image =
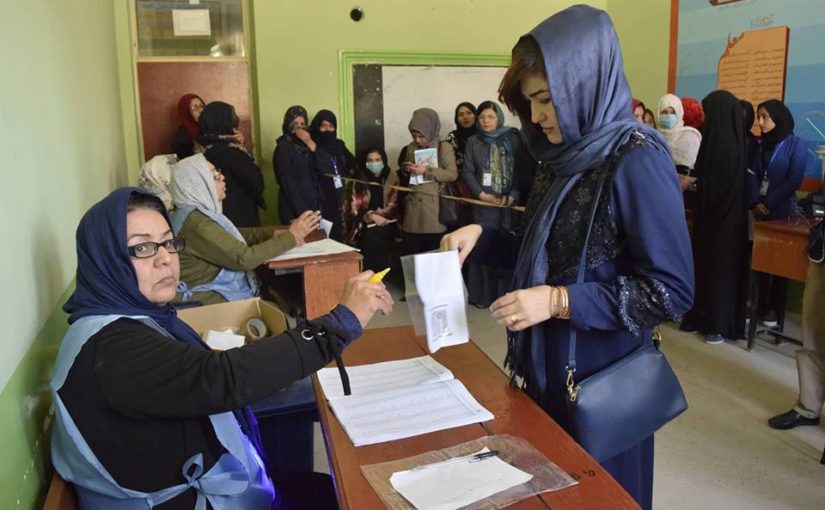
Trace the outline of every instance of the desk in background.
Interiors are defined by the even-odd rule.
[[[579,481],[577,486],[532,497],[511,506],[518,509],[638,509],[637,504],[612,477],[542,410],[520,390],[511,387],[506,376],[473,342],[440,350],[431,356],[453,372],[477,400],[496,417],[493,421],[444,430],[395,441],[359,447],[354,446],[328,405],[315,375],[313,379],[330,466],[334,480],[340,508],[362,510],[385,507],[361,472],[360,466],[399,459],[451,446],[492,434],[508,434],[524,438],[552,461]],[[343,358],[349,366],[416,357],[426,354],[425,339],[415,337],[412,327],[403,327],[368,330],[344,352]]]
[[[803,282],[806,277],[808,266],[807,247],[810,225],[805,219],[795,218],[791,220],[754,221],[751,270]],[[759,280],[755,277],[749,291],[750,303],[750,318],[747,335],[747,349],[752,350],[755,340],[757,325],[756,310],[758,309],[759,287]],[[798,340],[781,333],[784,322],[784,312],[779,318],[779,330],[767,330],[771,334],[798,343]]]
[[[304,316],[309,320],[327,313],[338,304],[348,279],[360,272],[362,255],[355,251],[340,254],[299,258],[280,261],[268,261],[265,266],[274,272],[275,278],[266,280],[280,296],[289,302],[290,296],[290,287],[299,286],[301,291],[298,300],[303,307]],[[322,232],[308,236],[307,241],[314,241],[325,237]],[[290,307],[279,300],[279,305]],[[281,283],[281,276],[286,276]]]

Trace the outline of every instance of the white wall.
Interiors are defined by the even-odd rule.
[[[438,112],[442,127],[441,132],[442,140],[455,128],[454,117],[455,106],[467,100],[477,106],[483,101],[492,100],[498,103],[498,87],[506,69],[502,67],[404,66],[384,66],[382,69],[385,146],[390,164],[394,167],[400,150],[411,141],[408,124],[414,109],[429,107]],[[505,112],[505,125],[520,127],[520,123],[506,108],[502,107]]]

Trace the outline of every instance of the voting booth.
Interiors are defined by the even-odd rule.
[[[258,420],[260,432],[270,468],[285,471],[308,472],[313,470],[313,423],[317,418],[317,410],[310,378],[306,377],[251,406]],[[246,342],[254,342],[260,338],[279,334],[288,328],[285,314],[274,305],[258,298],[180,310],[178,316],[204,338],[209,331],[228,332],[244,336]],[[259,319],[266,325],[266,332],[260,331]]]

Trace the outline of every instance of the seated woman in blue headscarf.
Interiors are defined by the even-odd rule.
[[[227,186],[222,173],[200,153],[180,161],[173,168],[170,190],[175,207],[172,217],[173,230],[177,238],[185,242],[188,249],[180,254],[180,275],[181,285],[179,299],[183,301],[195,300],[206,305],[249,298],[259,294],[259,284],[253,271],[267,261],[300,244],[308,234],[316,229],[321,216],[308,210],[291,223],[287,231],[263,227],[237,228],[222,212],[222,204],[227,192]]]
[[[266,472],[255,418],[246,406],[276,392],[340,357],[340,351],[359,336],[375,311],[391,311],[392,301],[382,284],[368,283],[370,271],[352,277],[337,308],[301,328],[222,352],[212,352],[192,329],[180,320],[170,305],[178,284],[179,254],[185,245],[174,236],[167,213],[158,198],[134,188],[117,189],[84,214],[76,233],[78,265],[76,290],[64,307],[71,323],[56,359],[51,385],[55,414],[51,454],[56,471],[75,486],[81,508],[204,508],[221,509],[322,508],[315,498],[325,490],[314,486],[306,496],[295,495],[297,484],[286,482]]]
[[[515,265],[512,290],[490,306],[493,318],[509,329],[506,365],[514,382],[521,380],[525,392],[565,429],[572,432],[566,382],[569,376],[576,383],[608,367],[641,346],[650,344],[653,327],[662,322],[676,319],[690,307],[693,294],[693,266],[678,177],[663,138],[654,130],[632,120],[631,95],[624,73],[619,42],[607,13],[587,6],[574,6],[555,14],[519,40],[512,52],[512,62],[500,86],[500,99],[520,116],[524,140],[534,159],[540,162],[525,213],[527,224],[521,240],[491,228],[472,224],[444,237],[441,247],[459,250],[462,261],[472,252],[475,259]],[[644,509],[652,506],[653,435],[600,462]],[[578,335],[574,357],[569,354],[574,331]],[[640,387],[639,392],[656,389]]]

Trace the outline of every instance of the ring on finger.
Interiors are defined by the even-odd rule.
[[[514,315],[509,316],[507,320],[508,324],[511,326],[517,323],[519,320],[518,316],[514,314]]]

